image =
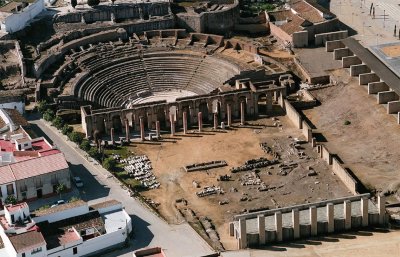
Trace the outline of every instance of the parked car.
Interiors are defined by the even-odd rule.
[[[76,176],[74,178],[73,176],[73,181],[77,188],[79,188],[83,187],[83,183],[81,179],[79,178],[81,177]]]
[[[62,200],[59,200],[53,203],[53,205],[51,205],[51,208],[64,204],[65,204],[65,201],[61,199]]]

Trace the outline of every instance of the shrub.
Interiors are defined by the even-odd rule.
[[[80,143],[80,148],[85,151],[88,152],[91,148],[90,142],[87,140],[83,140],[81,144]]]
[[[70,198],[69,203],[75,202],[81,200],[79,197],[76,197],[74,196]]]
[[[72,131],[73,133],[73,127],[69,126],[70,125],[65,124],[62,128],[61,130],[62,134],[67,135],[71,133]]]
[[[52,120],[52,126],[56,127],[57,129],[61,129],[63,127],[64,123],[64,122],[61,117],[57,116]]]
[[[38,113],[44,114],[44,113],[47,109],[47,102],[44,100],[40,101],[37,104],[37,110],[40,112]]]
[[[89,6],[94,7],[92,6],[97,6],[100,2],[100,0],[88,0],[87,3]]]
[[[95,147],[91,147],[88,152],[89,156],[90,156],[95,159],[99,159],[100,157],[100,155],[97,148]]]
[[[68,134],[68,138],[73,142],[78,143],[76,144],[81,144],[83,140],[83,135],[81,133],[74,131]]]
[[[8,195],[5,200],[5,204],[16,204],[17,202],[17,200],[15,196],[13,195]]]
[[[346,125],[350,125],[352,123],[350,121],[346,120],[345,120],[343,124]]]
[[[116,161],[111,157],[107,157],[109,158],[104,159],[102,164],[104,168],[110,171],[114,171],[116,166]]]
[[[54,119],[55,115],[54,111],[49,109],[47,109],[43,114],[43,116],[44,120],[48,121],[52,121]]]

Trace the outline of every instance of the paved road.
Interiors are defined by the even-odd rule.
[[[105,256],[132,256],[131,251],[140,248],[152,246],[161,246],[169,257],[199,256],[213,253],[213,251],[209,246],[188,224],[174,225],[170,225],[143,206],[138,200],[131,198],[125,190],[121,188],[118,182],[111,178],[105,177],[106,171],[101,168],[96,166],[89,162],[73,147],[71,142],[66,142],[63,138],[61,134],[52,127],[47,126],[44,122],[33,117],[29,117],[34,130],[38,133],[43,132],[45,137],[49,139],[63,152],[71,167],[72,173],[81,177],[85,184],[84,188],[80,193],[82,199],[89,202],[90,204],[110,199],[116,199],[123,202],[126,210],[132,218],[134,227],[135,237],[131,242],[131,247],[117,251]]]

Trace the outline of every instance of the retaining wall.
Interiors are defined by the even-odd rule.
[[[348,173],[348,172],[342,165],[336,157],[333,157],[332,160],[332,169],[335,174],[336,174],[352,193],[356,195],[358,194],[357,189],[357,181],[353,178],[351,174]]]
[[[301,129],[302,129],[302,119],[300,115],[297,111],[291,104],[288,100],[284,99],[284,105],[286,112],[286,114],[294,125],[295,125],[296,128]]]
[[[326,51],[328,52],[332,52],[336,49],[340,48],[344,48],[345,47],[344,43],[340,40],[335,40],[333,41],[327,41],[325,47],[326,45]]]
[[[315,45],[318,46],[322,46],[326,44],[328,42],[326,41],[338,40],[343,39],[348,37],[348,31],[346,30],[342,30],[344,31],[338,31],[325,33],[317,34],[315,36]]]

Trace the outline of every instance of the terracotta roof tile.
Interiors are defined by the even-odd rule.
[[[2,185],[10,183],[16,180],[13,173],[9,165],[5,165],[7,166],[1,166],[0,169],[0,185]]]
[[[17,253],[19,253],[23,252],[37,248],[41,246],[45,246],[46,244],[45,240],[42,234],[42,233],[35,231],[31,231],[29,232],[28,232],[9,237],[9,238]]]

